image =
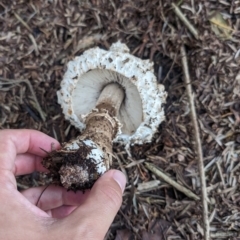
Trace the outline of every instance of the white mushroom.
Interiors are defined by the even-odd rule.
[[[58,100],[62,107],[65,118],[81,131],[85,128],[86,121],[86,117],[95,107],[100,94],[102,90],[107,84],[115,82],[119,84],[123,87],[125,94],[125,98],[120,108],[117,118],[122,125],[122,133],[117,135],[114,141],[126,144],[130,143],[135,144],[142,144],[146,142],[150,142],[159,125],[164,119],[163,103],[165,103],[166,97],[166,93],[163,85],[157,83],[157,80],[153,72],[153,63],[148,60],[142,60],[130,54],[126,45],[118,42],[111,46],[110,50],[106,51],[97,47],[88,50],[78,57],[68,63],[68,69],[61,84],[61,89],[58,93]]]
[[[60,179],[62,185],[67,188],[72,190],[89,188],[98,177],[110,168],[112,152],[112,141],[119,142],[127,147],[131,144],[141,144],[150,142],[159,125],[164,119],[163,103],[166,101],[166,94],[163,85],[158,84],[155,76],[153,72],[153,63],[147,60],[142,60],[130,54],[126,45],[118,42],[111,46],[108,52],[97,47],[87,50],[80,56],[69,62],[68,67],[61,85],[61,89],[57,92],[58,100],[62,107],[64,115],[73,125],[79,129],[82,133],[79,137],[63,145],[63,149],[52,152],[43,162],[48,169],[53,172],[59,169]],[[64,158],[58,166],[52,163],[54,158],[59,159],[62,153]],[[94,171],[87,175],[85,170],[91,167]],[[77,157],[82,160],[77,162]],[[89,181],[85,180],[89,175]]]

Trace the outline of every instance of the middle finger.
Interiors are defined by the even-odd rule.
[[[47,172],[48,170],[42,166],[44,165],[41,164],[42,158],[42,157],[29,153],[25,153],[23,154],[18,154],[15,161],[15,165],[13,171],[16,177],[17,176],[27,174],[29,174],[35,171],[43,172]]]

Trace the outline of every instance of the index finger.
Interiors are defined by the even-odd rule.
[[[25,153],[27,152],[42,157],[46,156],[46,153],[41,149],[43,149],[47,152],[51,152],[51,144],[53,143],[57,149],[60,145],[58,141],[51,137],[43,133],[36,130],[20,129],[16,130],[0,130],[0,169],[14,171],[16,154]]]

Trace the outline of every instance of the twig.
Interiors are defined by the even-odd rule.
[[[31,32],[33,31],[31,29],[26,22],[16,13],[14,11],[14,15],[22,24],[24,26]]]
[[[227,231],[223,232],[221,232],[211,233],[211,238],[221,239],[223,238],[225,239],[231,237],[237,237],[237,234],[239,233],[232,231],[225,232]]]
[[[120,167],[122,172],[124,173],[127,180],[126,180],[128,184],[128,176],[126,171],[120,159],[117,154],[114,154],[114,157],[117,159],[119,166]]]
[[[38,46],[32,34],[30,34],[28,35],[33,44],[35,51],[37,57],[39,54]]]
[[[218,161],[217,160],[216,164],[218,172],[220,176],[221,181],[222,181],[223,186],[224,190],[226,187],[223,175],[221,168]]]
[[[27,84],[29,88],[34,100],[36,104],[37,109],[43,121],[45,121],[46,120],[44,112],[42,110],[38,101],[35,93],[31,84],[29,80],[25,79],[26,80],[16,80],[4,78],[0,77],[1,82],[2,81],[6,81],[7,83],[5,84],[12,84],[21,83],[23,82]],[[10,83],[7,82],[12,82]]]
[[[17,187],[21,188],[25,190],[29,188],[29,186],[27,186],[18,182],[17,183]]]
[[[169,184],[178,190],[182,192],[187,196],[195,200],[200,200],[200,198],[195,194],[191,191],[178,183],[165,174],[155,166],[153,164],[146,162],[144,164],[147,169],[151,171],[156,175]]]
[[[198,164],[200,176],[201,186],[202,196],[203,212],[204,234],[204,238],[205,240],[209,240],[210,238],[209,222],[208,218],[207,191],[205,179],[204,163],[203,158],[201,141],[200,136],[199,126],[198,125],[197,118],[194,101],[194,97],[192,91],[192,87],[190,83],[191,82],[189,72],[187,58],[185,48],[185,46],[182,46],[181,49],[182,65],[186,84],[187,92],[189,99],[191,114],[192,121],[194,129],[195,135],[194,133],[195,139],[195,145],[198,158]]]
[[[195,28],[184,15],[178,6],[177,6],[173,3],[171,4],[175,13],[179,18],[186,26],[189,30],[194,36],[197,40],[199,37],[197,29],[195,29]]]

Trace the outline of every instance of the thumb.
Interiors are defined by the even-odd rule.
[[[71,221],[71,226],[73,227],[77,225],[84,231],[84,239],[103,239],[110,226],[122,203],[122,195],[125,188],[126,180],[125,176],[121,171],[115,170],[110,170],[99,178],[91,190],[86,201],[71,214],[68,218],[69,224]],[[79,233],[81,236],[81,229]]]

